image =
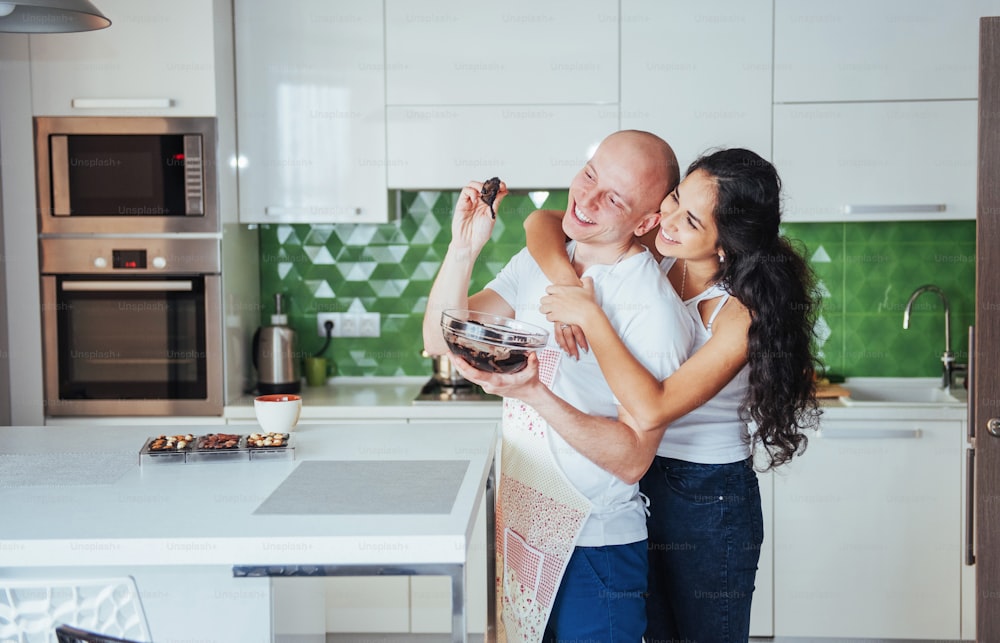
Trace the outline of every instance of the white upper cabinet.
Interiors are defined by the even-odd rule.
[[[823,2],[816,0],[774,0],[774,83],[773,158],[785,182],[787,221],[829,221],[975,219],[979,17],[1000,14],[1000,0],[899,0]]]
[[[974,219],[976,194],[977,100],[952,101],[798,104],[774,105],[774,162],[783,180],[785,221],[840,221],[954,219]]]
[[[599,141],[619,128],[618,106],[619,56],[618,0],[560,0],[542,3],[526,0],[485,3],[454,0],[386,0],[387,185],[395,189],[457,189],[470,180],[500,176],[511,189],[565,188]]]
[[[407,107],[391,106],[387,108],[388,156],[388,179],[390,187],[402,189],[459,189],[470,180],[483,180],[498,175],[510,189],[551,188],[566,188],[603,138],[618,129],[617,106],[573,105],[551,106],[528,105],[474,106]]]
[[[940,0],[838,0],[774,0],[774,102],[864,101],[869,100],[921,100],[947,98],[976,98],[978,94],[978,41],[980,16],[1000,15],[1000,0],[962,0],[955,2]]]
[[[78,33],[30,35],[30,56],[33,111],[35,115],[73,116],[106,115],[216,116],[215,73],[214,2],[203,0],[101,0],[100,8],[113,24],[104,30]]]
[[[363,0],[334,3],[323,0],[301,0],[279,4],[268,0],[236,0],[234,8],[236,56],[240,215],[241,223],[307,222],[322,223],[339,222],[366,223],[388,221],[389,213],[385,168],[384,51],[382,3]]]
[[[507,0],[500,2],[469,2],[465,0],[385,0],[387,101],[388,105],[440,105],[618,103],[618,0]]]
[[[672,146],[683,169],[709,147],[746,147],[769,159],[771,150],[772,0],[721,0],[709,3],[695,3],[676,0],[621,0],[621,127],[649,130],[665,138]]]

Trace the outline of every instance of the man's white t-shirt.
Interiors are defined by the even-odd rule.
[[[630,351],[657,379],[665,379],[690,355],[695,337],[693,321],[650,252],[644,250],[613,265],[591,266],[583,275],[594,279],[597,300]],[[593,503],[593,510],[577,542],[578,547],[628,544],[646,538],[645,505],[639,494],[638,484],[627,484],[577,452],[553,429],[546,431],[554,461],[568,480]],[[587,414],[614,418],[618,417],[617,402],[592,352],[582,353],[578,361],[562,353],[550,331],[547,356],[560,355],[551,386],[554,393],[579,410]],[[551,330],[551,325],[539,311],[539,301],[550,283],[526,249],[518,253],[486,287],[496,292],[514,309],[516,318]],[[567,246],[571,256],[576,243],[572,242]]]

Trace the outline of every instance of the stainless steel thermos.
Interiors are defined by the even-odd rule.
[[[258,390],[260,394],[289,393],[298,393],[301,387],[299,355],[297,351],[297,338],[295,330],[288,326],[287,315],[282,313],[282,293],[275,293],[275,313],[271,318],[271,325],[258,328],[253,337],[253,362],[258,374]]]

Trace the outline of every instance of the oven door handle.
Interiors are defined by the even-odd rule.
[[[193,285],[192,281],[172,280],[170,281],[64,281],[61,285],[62,291],[93,292],[138,291],[193,291]]]

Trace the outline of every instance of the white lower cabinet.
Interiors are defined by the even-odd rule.
[[[415,576],[410,578],[410,631],[414,633],[438,633],[451,631],[451,592],[450,579],[445,577]],[[487,606],[487,596],[483,589],[488,587],[491,592],[493,584],[488,582],[487,569],[487,559],[494,554],[486,547],[486,504],[482,503],[472,532],[465,580],[469,599],[465,606],[468,633],[480,634],[486,632]]]
[[[274,631],[279,640],[285,637],[324,637],[326,632],[349,633],[409,633],[409,576],[391,577],[309,577],[272,579]]]
[[[388,577],[330,577],[325,579],[325,631],[343,633],[406,633],[410,631],[409,597],[410,593],[410,577],[406,576]]]
[[[278,578],[274,580],[275,632],[281,636],[314,636],[326,633],[442,633],[452,631],[451,579],[443,576],[386,576],[379,577]],[[469,633],[485,633],[486,619],[487,556],[493,555],[486,547],[486,503],[481,506],[473,530],[465,581],[470,596],[465,607]],[[448,424],[484,421],[482,417],[402,418],[371,417],[362,419],[313,418],[299,420],[298,425],[328,425],[334,430],[353,426],[404,422]],[[228,418],[228,424],[234,426],[257,425],[251,418]],[[496,414],[499,421],[500,409],[497,405]]]
[[[877,421],[825,420],[805,453],[775,473],[775,510],[774,607],[776,636],[955,640],[961,637],[962,541],[961,524],[962,462],[965,438],[960,420],[881,420]]]
[[[398,577],[357,577],[327,578],[323,588],[325,596],[326,632],[387,633],[440,633],[451,632],[452,624],[451,578],[442,576],[402,576]],[[481,507],[472,533],[465,581],[469,598],[465,606],[468,632],[478,634],[485,632],[486,614],[487,557],[493,554],[486,548],[486,512],[484,503]]]
[[[963,449],[962,466],[962,475],[963,483],[962,488],[961,511],[962,537],[963,549],[961,553],[961,598],[962,602],[961,617],[961,640],[966,641],[976,641],[976,566],[965,565],[966,559],[965,545],[968,534],[968,526],[966,513],[967,503],[967,495],[969,491],[967,476],[967,457],[968,445]],[[963,435],[967,434],[968,424],[963,423]]]
[[[774,637],[774,473],[758,474],[764,529],[764,538],[762,543],[751,607],[750,629],[749,634],[753,637]]]
[[[961,640],[966,641],[976,641],[976,574],[974,566],[967,566],[963,564],[961,575],[962,575],[962,590]]]

